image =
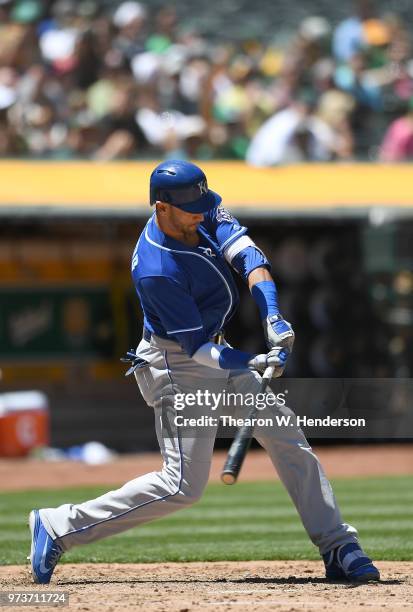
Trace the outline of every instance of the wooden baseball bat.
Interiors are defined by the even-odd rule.
[[[224,467],[221,474],[221,479],[224,484],[231,485],[236,483],[239,474],[244,460],[252,441],[254,426],[246,424],[240,427],[230,447]],[[261,382],[260,392],[263,393],[272,377],[275,366],[270,366],[265,369]],[[255,405],[248,414],[247,419],[253,419],[257,412]]]

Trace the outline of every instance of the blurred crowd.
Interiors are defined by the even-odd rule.
[[[207,35],[200,27],[190,26],[172,5],[156,6],[135,1],[59,0],[0,0],[0,156],[60,159],[89,158],[100,160],[172,157],[243,159],[254,165],[263,166],[304,161],[363,160],[403,161],[413,158],[413,55],[411,35],[404,21],[394,12],[380,12],[371,0],[357,0],[347,18],[334,24],[321,15],[310,15],[300,22],[294,32],[274,32],[273,40],[244,39],[228,41],[225,37],[225,24],[216,36]]]

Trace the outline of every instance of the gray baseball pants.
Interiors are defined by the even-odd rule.
[[[152,336],[150,342],[142,340],[136,353],[149,362],[149,366],[136,370],[135,375],[141,392],[148,405],[153,407],[156,431],[163,459],[163,469],[133,479],[121,487],[92,500],[78,504],[64,504],[59,507],[40,510],[40,516],[48,532],[66,551],[77,545],[93,542],[170,514],[199,500],[208,480],[217,426],[213,425],[195,431],[175,424],[176,409],[174,399],[177,393],[193,393],[195,389],[244,393],[259,392],[260,376],[248,371],[223,371],[201,366],[187,356],[177,343]],[[355,528],[343,522],[330,484],[316,456],[313,452],[300,428],[294,425],[266,433],[263,429],[255,437],[268,453],[301,518],[303,524],[310,538],[322,554],[343,543],[358,541]],[[181,414],[186,417],[199,417],[198,407],[185,407]],[[272,408],[274,412],[293,415],[290,409],[285,406]],[[245,416],[246,409],[237,407],[235,416]],[[260,416],[264,417],[267,407]]]

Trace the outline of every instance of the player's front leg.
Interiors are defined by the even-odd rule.
[[[295,416],[292,410],[284,406],[266,408],[259,413],[261,418],[269,417],[275,425],[273,428],[265,426],[258,428],[255,437],[268,453],[277,472],[288,492],[299,514],[303,524],[311,540],[319,549],[326,567],[326,578],[331,579],[346,579],[362,582],[379,579],[379,572],[359,546],[357,530],[343,520],[330,483],[318,458],[310,446],[302,430],[294,422]],[[252,392],[258,393],[260,383],[256,373],[238,373],[231,377],[231,384],[236,392],[244,394]],[[274,420],[276,415],[288,417],[290,421]]]

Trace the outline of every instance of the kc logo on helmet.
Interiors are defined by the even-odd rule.
[[[197,184],[200,191],[200,195],[206,194],[208,191],[208,187],[207,182],[208,181],[204,180],[198,183]]]

